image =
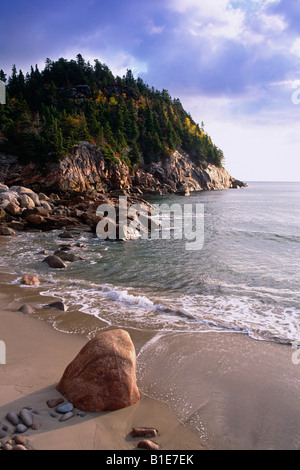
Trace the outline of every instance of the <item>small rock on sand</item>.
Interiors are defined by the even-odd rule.
[[[149,440],[141,440],[137,445],[138,448],[140,448],[148,450],[158,450],[159,448],[159,446],[153,442]]]
[[[8,412],[6,416],[6,418],[9,422],[15,426],[17,426],[20,422],[19,418],[16,413],[12,412]]]
[[[5,430],[1,429],[0,430],[0,439],[2,439],[7,436],[7,432]]]
[[[68,412],[62,415],[60,419],[58,420],[61,422],[63,422],[73,417],[74,415],[72,411]]]
[[[54,408],[63,403],[64,401],[65,400],[61,397],[59,397],[57,398],[49,399],[46,403],[49,408]]]
[[[16,444],[20,444],[25,446],[27,441],[26,438],[22,437],[24,436],[17,435],[15,437],[14,435],[14,440]]]
[[[135,438],[135,437],[139,437],[152,438],[157,436],[157,430],[153,428],[133,428],[131,432],[131,436]]]
[[[17,310],[23,313],[24,314],[29,314],[29,315],[33,313],[34,311],[30,305],[26,304],[22,306]]]
[[[41,424],[36,422],[32,424],[31,428],[32,430],[36,430],[40,429],[41,425]]]
[[[32,414],[29,409],[23,408],[20,412],[20,414],[19,415],[22,421],[27,427],[31,427],[33,423],[33,418]]]
[[[20,424],[17,425],[15,431],[17,433],[23,433],[27,431],[28,429],[29,428],[25,425],[20,423]]]
[[[13,446],[9,443],[4,443],[6,444],[3,444],[1,448],[3,449],[1,450],[13,450]]]
[[[63,404],[56,407],[55,411],[61,414],[64,414],[72,411],[73,409],[73,404],[68,402],[68,403]]]
[[[26,451],[27,450],[26,447],[20,444],[18,444],[14,446],[13,449],[14,450],[20,450],[24,451],[24,450]]]
[[[36,286],[40,285],[40,283],[39,279],[35,276],[30,276],[26,275],[22,278],[21,282],[22,284],[30,286]]]

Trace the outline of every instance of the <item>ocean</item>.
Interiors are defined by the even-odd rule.
[[[105,328],[112,327],[144,331],[152,334],[176,332],[235,331],[243,333],[254,339],[287,343],[300,340],[299,322],[300,314],[300,233],[299,229],[300,211],[300,183],[250,182],[247,188],[221,191],[193,192],[190,197],[174,196],[151,196],[149,203],[160,204],[201,205],[204,209],[203,220],[204,236],[203,245],[200,249],[187,250],[187,239],[141,239],[124,242],[102,241],[88,231],[77,234],[75,240],[59,239],[60,231],[44,233],[19,233],[16,237],[2,241],[1,272],[9,274],[10,283],[19,284],[23,274],[36,275],[42,282],[40,290],[40,302],[35,315],[52,323],[56,329],[70,333],[80,333],[90,337]],[[77,242],[86,246],[74,249],[84,259],[71,263],[63,270],[50,269],[46,263],[41,262],[46,256],[38,253],[43,249],[53,253],[60,244],[71,244]],[[44,296],[58,298],[67,304],[68,312],[43,310]]]

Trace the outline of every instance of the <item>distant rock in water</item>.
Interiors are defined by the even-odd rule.
[[[126,331],[119,329],[104,332],[97,335],[86,344],[75,358],[67,367],[57,387],[58,391],[77,408],[83,411],[90,412],[95,412],[112,411],[127,407],[134,404],[140,399],[140,395],[136,382],[136,355],[134,346],[129,335]]]
[[[57,269],[64,268],[66,268],[67,267],[65,263],[57,256],[53,255],[50,255],[43,260],[43,262],[47,263],[49,267]]]

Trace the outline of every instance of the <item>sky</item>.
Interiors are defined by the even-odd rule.
[[[300,0],[58,0],[1,0],[0,17],[1,44],[0,49],[0,66],[9,76],[13,64],[25,74],[35,63],[42,71],[46,57],[55,60],[61,57],[74,60],[79,52],[92,65],[96,58],[109,67],[115,75],[123,76],[128,69],[158,90],[166,89],[173,98],[178,98],[197,123],[202,123],[215,144],[224,151],[225,166],[232,176],[245,181],[300,181],[300,4]]]

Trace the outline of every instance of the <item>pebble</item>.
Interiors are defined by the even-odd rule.
[[[28,429],[28,427],[23,424],[19,423],[21,424],[18,424],[15,430],[15,432],[19,433],[23,433],[27,431]]]
[[[68,403],[63,404],[56,407],[55,411],[61,414],[64,414],[72,411],[73,409],[73,404],[68,402]]]
[[[26,304],[22,306],[17,310],[19,311],[23,313],[23,314],[27,314],[29,315],[33,313],[34,313],[34,311],[32,307],[30,305]]]
[[[141,437],[152,438],[157,436],[157,430],[153,428],[133,428],[131,432],[131,436],[135,438],[136,437]]]
[[[20,413],[19,415],[22,421],[27,427],[31,427],[33,423],[33,418],[32,414],[28,409],[24,408],[20,411]]]
[[[32,424],[31,429],[34,430],[38,430],[41,426],[41,424],[36,422]]]
[[[49,408],[54,408],[63,403],[64,401],[64,399],[60,397],[57,398],[49,399],[46,403]]]
[[[74,416],[73,412],[70,411],[70,412],[65,413],[60,419],[59,421],[62,422],[67,420],[73,417]]]
[[[15,437],[14,435],[14,440],[16,444],[20,444],[25,446],[27,441],[23,436],[17,435]]]
[[[2,450],[13,450],[13,446],[9,443],[6,443],[2,445]]]
[[[0,439],[4,439],[2,438],[6,437],[7,433],[5,430],[1,429],[0,432]]]
[[[13,449],[14,450],[27,450],[26,447],[20,444],[18,444],[14,446]]]
[[[49,415],[53,418],[57,418],[57,415],[55,413],[49,412]]]
[[[149,440],[141,440],[137,445],[138,448],[142,448],[148,450],[158,450],[159,448],[159,446],[153,442]]]
[[[19,418],[16,413],[12,412],[8,412],[6,416],[6,418],[9,422],[15,426],[17,426],[18,425],[20,421]]]

